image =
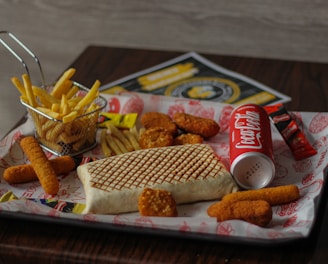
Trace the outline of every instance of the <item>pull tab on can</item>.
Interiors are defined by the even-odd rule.
[[[245,189],[259,189],[264,187],[271,183],[275,175],[275,168],[273,158],[273,152],[271,130],[269,117],[265,110],[260,106],[253,104],[245,104],[237,108],[232,112],[230,122],[230,171],[238,185]]]

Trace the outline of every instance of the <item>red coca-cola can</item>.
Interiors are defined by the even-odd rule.
[[[271,183],[275,175],[275,167],[273,157],[273,152],[271,130],[270,122],[267,112],[261,107],[254,104],[245,104],[234,109],[231,115],[230,124],[230,171],[238,185],[245,189],[259,189],[266,186]]]

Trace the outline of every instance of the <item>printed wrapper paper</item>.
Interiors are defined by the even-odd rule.
[[[179,217],[173,218],[151,217],[141,217],[138,212],[115,215],[101,215],[91,214],[85,215],[69,213],[64,213],[59,210],[37,203],[29,199],[44,199],[48,198],[57,199],[63,201],[85,204],[85,197],[83,187],[75,171],[67,175],[60,176],[60,189],[58,195],[50,197],[44,193],[38,181],[25,184],[9,185],[2,177],[0,185],[0,196],[11,190],[17,198],[26,198],[0,203],[0,211],[23,212],[28,214],[73,219],[77,221],[83,221],[115,224],[158,229],[210,234],[220,237],[225,236],[267,240],[278,240],[302,238],[308,236],[315,222],[322,189],[325,179],[324,170],[328,163],[328,113],[302,112],[291,112],[293,116],[308,139],[318,152],[315,156],[299,161],[295,161],[290,150],[279,133],[273,125],[271,126],[272,132],[276,173],[272,186],[295,184],[299,187],[302,196],[298,201],[288,204],[273,207],[273,218],[269,226],[263,228],[237,220],[226,221],[217,223],[215,218],[210,218],[205,211],[214,201],[201,202],[178,206]],[[140,114],[151,111],[158,111],[172,115],[176,110],[216,120],[221,128],[221,133],[207,141],[222,159],[223,163],[229,168],[229,137],[228,126],[230,114],[234,107],[226,104],[144,94],[132,93],[126,93],[119,95],[104,95],[108,101],[106,111],[125,113],[135,112]],[[34,125],[29,117],[26,122],[7,135],[0,143],[0,171],[2,175],[5,168],[12,165],[17,165],[29,162],[16,141],[22,135],[34,134]],[[90,157],[99,159],[103,157],[100,145],[83,155],[86,158]],[[53,158],[53,154],[47,153],[49,158]]]

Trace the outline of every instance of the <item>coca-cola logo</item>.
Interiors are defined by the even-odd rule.
[[[246,148],[256,149],[260,149],[262,148],[261,137],[261,128],[260,115],[258,112],[250,111],[246,111],[244,114],[238,113],[235,116],[234,125],[235,129],[239,131],[240,136],[238,142],[236,142],[235,147],[239,149]]]

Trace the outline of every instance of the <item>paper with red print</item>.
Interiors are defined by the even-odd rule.
[[[97,215],[93,214],[83,215],[63,212],[27,199],[21,199],[0,203],[0,213],[6,211],[73,219],[77,221],[89,221],[123,225],[208,234],[213,234],[219,237],[225,236],[278,241],[286,239],[295,239],[308,236],[315,222],[320,195],[325,179],[324,170],[328,163],[328,113],[300,112],[292,112],[293,116],[308,139],[318,152],[315,156],[299,161],[295,161],[290,150],[279,133],[273,125],[271,126],[273,139],[274,155],[277,171],[272,186],[296,184],[301,192],[301,198],[296,202],[285,205],[273,207],[273,219],[267,228],[261,228],[242,221],[234,220],[217,223],[215,219],[207,216],[206,210],[214,201],[201,202],[178,206],[179,217],[174,218],[148,217],[141,217],[137,212],[118,215]],[[214,119],[219,123],[221,130],[219,134],[207,142],[221,157],[225,165],[229,166],[229,155],[228,122],[233,106],[225,104],[161,96],[132,93],[128,93],[120,95],[104,95],[108,100],[106,111],[125,113],[136,112],[140,114],[150,111],[158,111],[172,115],[176,110],[200,116]],[[7,166],[29,163],[16,141],[21,135],[33,134],[33,123],[29,118],[25,123],[10,133],[0,143],[0,171],[1,175]],[[60,177],[60,189],[58,195],[51,197],[62,201],[84,204],[85,200],[83,187],[75,172]],[[43,191],[38,182],[25,184],[9,185],[1,177],[0,190],[0,196],[11,190],[19,198],[29,198],[40,199],[49,198]],[[84,154],[86,162],[90,158],[103,158],[100,146]],[[53,154],[48,154],[51,159]]]

